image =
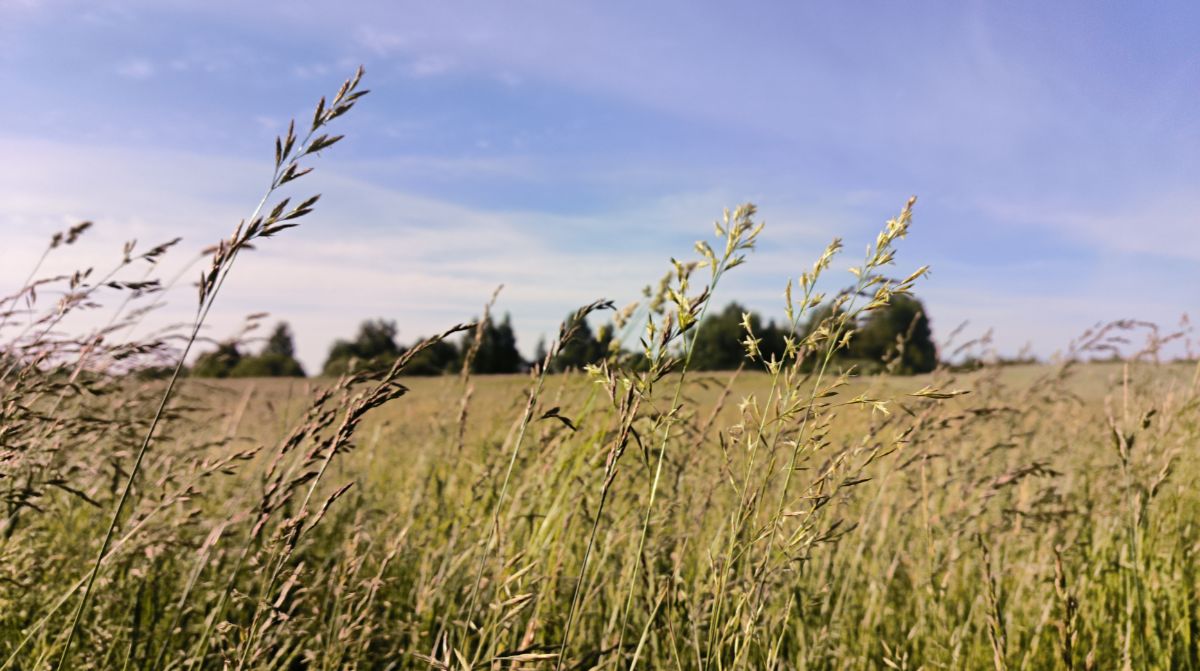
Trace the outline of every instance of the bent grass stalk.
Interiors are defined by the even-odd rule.
[[[261,215],[268,201],[280,187],[309,172],[311,168],[301,169],[299,159],[335,144],[341,137],[315,136],[316,132],[335,117],[347,112],[366,91],[356,90],[363,73],[361,66],[355,76],[345,82],[328,110],[324,110],[325,99],[319,103],[310,130],[297,146],[292,123],[285,140],[277,137],[275,166],[270,185],[251,214],[248,225],[239,224],[228,244],[223,243],[214,254],[213,268],[200,284],[200,303],[192,329],[132,464],[76,609],[72,617],[57,665],[59,669],[65,668],[80,619],[86,607],[102,563],[160,420],[170,400],[188,355],[240,251],[248,247],[253,240],[268,237],[297,224],[287,222],[307,215],[318,198],[314,196],[286,213],[287,199],[282,200],[265,220]]]

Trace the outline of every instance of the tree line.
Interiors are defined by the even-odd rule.
[[[916,298],[905,295],[892,296],[888,305],[870,312],[854,326],[848,346],[838,354],[836,364],[842,367],[854,365],[863,373],[876,373],[886,368],[891,372],[901,374],[916,374],[933,371],[938,362],[937,349],[932,337],[929,319],[922,303]],[[689,367],[698,370],[730,370],[738,368],[746,359],[744,342],[747,337],[746,324],[757,341],[757,348],[763,361],[783,360],[788,338],[799,340],[832,315],[829,307],[815,310],[807,322],[793,332],[790,325],[769,321],[764,323],[762,317],[735,302],[728,305],[721,311],[705,318],[696,336]]]
[[[848,346],[835,362],[841,366],[853,365],[866,374],[886,369],[899,375],[931,372],[939,362],[927,313],[921,301],[908,295],[894,296],[888,306],[872,311],[855,326]],[[817,309],[799,333],[793,333],[790,325],[769,321],[735,302],[703,318],[693,342],[689,368],[708,371],[736,369],[746,362],[747,323],[763,360],[782,359],[789,338],[798,339],[830,315],[829,308]],[[457,373],[469,358],[473,374],[519,373],[532,365],[520,353],[510,315],[499,320],[487,319],[478,330],[471,330],[457,341],[440,341],[418,353],[407,366],[406,374],[428,376]],[[217,349],[200,355],[190,370],[195,377],[302,377],[307,373],[295,357],[293,333],[286,322],[278,323],[257,354],[250,354],[233,342],[222,343]],[[362,321],[354,338],[334,341],[320,372],[324,377],[386,369],[409,348],[399,343],[397,322],[382,318]],[[609,323],[594,329],[585,318],[573,323],[574,315],[567,317],[571,335],[550,363],[550,372],[561,372],[596,364],[615,354],[630,357],[635,365],[640,354],[622,350]],[[544,360],[547,348],[543,339],[535,350],[534,363]]]

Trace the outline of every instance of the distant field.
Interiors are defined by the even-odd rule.
[[[298,413],[311,391],[334,383],[329,379],[268,378],[241,380],[188,380],[183,388],[217,403],[221,412],[240,410],[237,433],[260,440],[275,440],[292,413]],[[464,386],[458,376],[406,377],[402,383],[411,390],[404,398],[374,413],[370,425],[380,424],[384,435],[405,436],[414,441],[436,440],[457,418]],[[466,424],[469,436],[478,439],[506,430],[522,414],[530,382],[529,375],[474,376],[470,416]],[[764,396],[771,386],[769,375],[760,371],[689,373],[685,396],[693,407],[712,409],[721,396],[728,395],[720,409],[718,424],[728,427],[740,419],[737,403],[750,395]],[[1121,390],[1123,363],[1092,363],[1072,369],[1061,390],[1099,408],[1105,397]],[[953,379],[960,388],[971,390],[983,380],[1023,392],[1055,369],[1048,365],[1013,365],[992,371],[957,374]],[[931,374],[905,377],[870,376],[854,379],[839,395],[849,398],[865,392],[889,400],[902,400],[905,394],[942,379]],[[596,385],[582,372],[549,377],[544,392],[548,403],[573,408],[586,401]],[[1196,368],[1183,363],[1158,366],[1154,373],[1185,387]],[[846,410],[837,427],[853,432],[869,420],[870,411]],[[1146,364],[1134,365],[1135,376],[1146,369]]]

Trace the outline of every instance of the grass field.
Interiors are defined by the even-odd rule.
[[[890,401],[890,414],[856,405],[832,409],[799,448],[786,494],[783,490],[797,425],[780,417],[767,373],[693,375],[685,384],[673,421],[664,415],[671,399],[651,398],[635,423],[639,434],[612,469],[605,468],[624,416],[599,379],[580,374],[546,379],[523,437],[518,440],[533,377],[477,377],[465,385],[459,378],[405,379],[409,393],[370,414],[324,472],[307,516],[297,515],[313,460],[294,429],[323,425],[306,438],[316,446],[337,432],[311,412],[313,396],[334,381],[187,382],[179,399],[189,405],[144,471],[145,484],[101,573],[92,605],[80,627],[78,668],[553,668],[563,648],[563,668],[1194,668],[1197,657],[1196,467],[1189,455],[1200,435],[1195,368],[1186,365],[1092,364],[1075,367],[1027,366],[931,377],[854,379],[827,403],[865,394]],[[0,644],[7,653],[87,568],[105,512],[61,490],[47,495],[5,542],[0,567]],[[10,660],[10,668],[44,668],[57,649],[69,614],[60,608]],[[903,395],[933,384],[972,392],[944,400]],[[86,495],[101,503],[118,489],[98,478]],[[106,473],[105,439],[96,437],[95,475]],[[328,496],[353,484],[328,508]]]

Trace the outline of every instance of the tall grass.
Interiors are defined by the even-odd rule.
[[[570,318],[527,378],[470,377],[416,380],[403,373],[421,349],[472,326],[459,325],[409,350],[386,372],[307,382],[206,383],[177,376],[236,260],[307,213],[317,200],[273,202],[279,189],[308,170],[300,161],[337,141],[322,130],[364,94],[357,75],[317,111],[305,138],[291,130],[278,141],[270,187],[250,218],[212,252],[192,324],[133,341],[127,334],[161,303],[165,284],[152,278],[174,243],[140,251],[131,244],[110,271],[40,279],[41,261],[0,310],[0,669],[520,669],[1019,669],[1198,668],[1196,467],[1188,452],[1200,437],[1200,369],[1156,360],[1163,339],[1153,330],[1145,354],[1118,364],[1080,364],[1145,326],[1123,321],[1086,333],[1058,363],[958,372],[945,367],[923,378],[861,377],[839,364],[857,318],[912,290],[926,269],[893,277],[897,250],[913,221],[913,200],[885,225],[836,294],[839,240],[783,288],[780,309],[791,331],[783,358],[763,360],[747,319],[745,369],[731,376],[689,372],[691,350],[714,292],[767,236],[752,205],[727,212],[716,226],[716,246],[698,242],[694,261],[673,261],[664,283],[614,317],[641,356],[618,352],[584,372],[550,375],[550,364],[578,321]],[[116,305],[96,330],[73,336],[65,327],[73,314],[101,310]],[[52,238],[43,259],[87,233],[82,224]],[[142,380],[131,371],[174,365],[168,380]],[[986,341],[963,344],[958,355],[986,355]],[[614,307],[599,299],[580,308],[577,318]],[[811,314],[828,306],[818,327],[807,328]]]

